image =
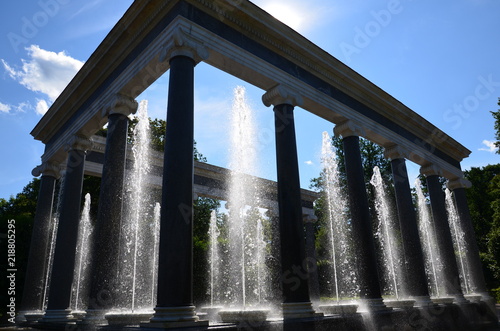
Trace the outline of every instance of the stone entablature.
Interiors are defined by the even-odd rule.
[[[202,162],[195,161],[194,166],[194,194],[221,200],[228,200],[228,185],[227,181],[231,174],[231,170],[221,167]],[[101,177],[103,167],[102,162],[104,158],[104,151],[106,139],[100,136],[92,136],[93,146],[89,152],[85,165],[85,173],[92,176]],[[252,181],[258,182],[263,189],[263,196],[260,197],[259,206],[263,208],[277,209],[277,182],[257,177],[250,176]],[[161,188],[162,182],[161,176],[163,161],[163,154],[156,151],[151,151],[152,174],[147,180],[152,185],[157,188]],[[302,204],[304,215],[308,215],[312,217],[314,213],[313,205],[315,200],[319,199],[319,193],[301,188]],[[132,152],[129,147],[127,165],[128,168]]]
[[[107,121],[101,113],[106,101],[112,94],[121,93],[135,98],[169,68],[167,61],[162,61],[166,45],[178,43],[179,32],[188,33],[198,46],[208,50],[208,57],[202,56],[201,60],[267,91],[281,82],[286,82],[290,88],[301,91],[304,109],[336,124],[349,120],[362,124],[367,138],[383,146],[398,145],[410,151],[409,159],[421,165],[432,163],[440,166],[446,178],[455,178],[460,175],[460,161],[471,152],[391,96],[315,45],[250,2],[244,1],[223,1],[215,3],[203,0],[177,0],[166,3],[161,1],[135,2],[113,29],[32,132],[32,136],[48,145],[42,161],[61,162],[64,154],[62,147],[63,141],[75,134],[92,135]]]

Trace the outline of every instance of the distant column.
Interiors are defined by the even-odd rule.
[[[415,300],[418,306],[427,306],[430,302],[429,292],[427,282],[427,278],[425,270],[425,263],[421,243],[419,237],[419,233],[415,209],[412,198],[405,158],[407,152],[402,150],[399,146],[392,146],[385,149],[385,157],[391,160],[391,164],[395,191],[396,202],[402,241],[404,260],[404,287],[406,294]]]
[[[50,236],[53,223],[52,218],[52,210],[56,180],[60,177],[60,169],[58,165],[50,162],[45,162],[32,171],[33,176],[41,176],[36,212],[34,220],[28,262],[26,272],[21,311],[27,315],[42,315],[44,309],[45,289],[49,285],[45,283],[48,270],[48,263],[50,248]]]
[[[47,310],[41,322],[53,323],[51,322],[67,322],[73,319],[70,308],[72,287],[78,231],[80,216],[81,199],[86,152],[91,146],[91,141],[85,137],[79,136],[74,136],[69,146],[66,173],[64,182],[63,195],[61,201],[61,210],[59,216],[59,222],[57,231],[48,299]]]
[[[351,224],[357,245],[355,247],[357,263],[357,267],[359,274],[360,296],[365,307],[369,311],[374,311],[387,309],[382,299],[381,294],[373,234],[373,229],[365,183],[359,143],[359,137],[362,133],[362,128],[349,120],[335,126],[334,132],[336,136],[342,136],[344,149],[347,184],[349,196],[349,204],[352,221]]]
[[[445,196],[442,185],[440,182],[440,171],[434,164],[421,168],[420,173],[426,176],[426,180],[429,194],[433,221],[438,249],[442,260],[443,287],[445,294],[455,299],[457,303],[465,302],[461,288],[461,284],[453,244],[451,232],[446,211]]]
[[[160,231],[157,303],[154,315],[149,322],[155,327],[180,326],[203,326],[209,322],[203,321],[198,321],[193,303],[193,172],[194,160],[193,153],[194,131],[194,66],[200,61],[208,57],[208,51],[204,46],[187,33],[179,29],[175,34],[170,44],[166,46],[161,56],[162,61],[169,61],[170,71],[163,173],[162,200]]]
[[[470,279],[472,293],[477,293],[481,295],[483,300],[494,307],[494,300],[489,294],[486,286],[478,248],[471,217],[467,202],[465,189],[470,187],[471,183],[467,180],[463,178],[456,178],[456,179],[448,181],[447,186],[452,191],[459,218],[460,226],[464,234],[464,240],[466,245],[465,249],[465,253]]]
[[[302,99],[298,93],[283,85],[277,85],[263,95],[262,100],[267,107],[274,105],[276,146],[277,172],[278,199],[282,273],[283,303],[283,315],[285,319],[301,317],[313,316],[314,312],[309,296],[307,261],[305,251],[304,229],[302,217],[301,194],[293,112],[294,106],[302,104]]]
[[[98,213],[95,228],[95,235],[92,248],[90,272],[91,277],[89,297],[89,306],[83,323],[100,324],[105,324],[104,314],[110,309],[116,306],[117,295],[116,290],[118,286],[114,283],[118,269],[119,255],[119,241],[122,223],[123,191],[125,175],[128,127],[129,121],[128,116],[137,110],[137,103],[132,97],[116,94],[103,110],[103,117],[108,116],[108,125],[99,198]]]
[[[304,226],[306,235],[305,234],[306,242],[305,246],[308,271],[310,299],[314,301],[319,301],[320,297],[319,278],[317,264],[317,258],[315,244],[315,224],[317,221],[317,216],[310,214],[305,214],[303,217]]]

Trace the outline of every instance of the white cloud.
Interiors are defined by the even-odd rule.
[[[20,70],[15,69],[2,59],[3,64],[5,69],[11,77],[31,91],[38,92],[45,94],[51,102],[55,100],[81,67],[84,63],[75,59],[65,53],[64,51],[57,53],[45,50],[36,45],[32,45],[27,48],[29,60],[22,60],[23,64]],[[39,109],[39,104],[37,104],[37,112]]]
[[[488,148],[479,148],[480,151],[486,151],[492,153],[494,153],[499,149],[495,146],[494,141],[484,140],[483,140],[482,144],[483,144]]]
[[[38,99],[37,102],[36,107],[35,109],[38,114],[43,115],[48,111],[49,107],[47,103],[44,99]]]
[[[314,163],[310,160],[303,162],[308,165],[313,165]]]
[[[0,102],[0,113],[9,113],[11,109],[11,106],[6,104],[4,104]]]

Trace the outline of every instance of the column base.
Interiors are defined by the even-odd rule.
[[[76,320],[72,314],[71,313],[71,309],[62,309],[58,310],[46,310],[45,314],[43,316],[39,321],[41,323],[64,323],[75,322]]]
[[[209,325],[209,322],[204,320],[200,321],[198,316],[196,315],[194,306],[183,306],[181,307],[158,307],[154,308],[155,312],[153,316],[148,323],[141,323],[140,326],[144,328],[169,328],[192,327],[204,327]]]
[[[16,317],[15,321],[19,324],[28,322],[29,323],[35,323],[39,321],[44,316],[44,312],[40,310],[35,310],[31,311],[27,310],[22,310],[20,311],[19,311]]]
[[[282,306],[283,318],[285,319],[302,318],[306,318],[320,316],[324,315],[321,313],[315,313],[311,302],[299,302],[295,303],[283,303]]]
[[[430,297],[431,296],[412,296],[411,299],[415,301],[415,302],[414,306],[419,308],[428,307],[434,304]]]
[[[459,294],[454,296],[454,303],[458,304],[459,305],[463,304],[467,304],[471,302],[465,298],[463,294]]]
[[[382,298],[378,298],[374,299],[361,299],[359,305],[358,312],[363,313],[361,312],[366,312],[370,313],[375,312],[392,311],[392,308],[386,306]]]
[[[108,323],[105,317],[106,311],[97,309],[88,309],[86,312],[85,316],[82,320],[77,322],[77,325],[82,326],[98,326],[107,325]]]

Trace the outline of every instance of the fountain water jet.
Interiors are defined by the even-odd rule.
[[[390,204],[390,200],[387,194],[387,188],[383,180],[379,167],[375,166],[373,170],[373,175],[370,182],[375,189],[375,208],[378,222],[377,227],[376,237],[379,241],[383,257],[383,261],[382,265],[384,270],[384,276],[387,286],[386,290],[387,294],[394,295],[399,301],[401,294],[400,284],[402,279],[400,267],[402,263],[401,252],[398,246],[398,240],[395,228],[397,228],[396,220],[392,211]]]
[[[425,267],[428,279],[429,291],[433,297],[439,297],[441,292],[440,290],[441,274],[442,267],[441,266],[441,260],[438,252],[434,228],[428,204],[427,203],[426,198],[422,190],[422,186],[421,182],[418,178],[415,182],[415,187],[417,195],[417,211],[419,232],[422,244],[425,262]]]
[[[147,109],[148,102],[144,99],[140,104],[136,115],[138,120],[133,132],[132,141],[132,167],[127,174],[124,204],[125,209],[120,240],[121,263],[119,268],[117,285],[119,289],[117,304],[120,311],[111,312],[105,315],[109,324],[135,324],[148,321],[153,314],[156,271],[156,256],[158,241],[158,218],[154,211],[154,206],[149,195],[148,178],[151,169],[150,162],[150,130]]]
[[[326,313],[347,313],[356,312],[357,305],[340,305],[342,297],[348,297],[353,298],[357,296],[359,291],[357,284],[357,270],[354,268],[355,264],[354,257],[351,250],[352,248],[351,238],[352,232],[349,224],[348,215],[348,208],[339,171],[339,167],[336,153],[332,144],[331,138],[327,132],[323,132],[322,137],[322,153],[321,160],[323,168],[324,178],[324,188],[327,212],[327,250],[330,254],[329,259],[332,265],[330,275],[333,279],[335,288],[330,290],[330,295],[335,296],[336,304],[341,306],[336,308],[332,306],[324,305],[318,307]]]
[[[246,90],[239,86],[234,89],[234,97],[231,114],[230,153],[230,167],[232,171],[229,180],[228,205],[229,209],[228,226],[228,243],[229,247],[228,256],[229,281],[224,294],[228,301],[227,303],[237,311],[221,311],[220,315],[223,320],[229,321],[236,317],[239,321],[250,320],[256,316],[260,319],[268,315],[266,310],[247,309],[250,307],[264,304],[262,298],[266,296],[265,292],[261,292],[262,288],[267,289],[266,278],[264,255],[265,246],[260,244],[258,230],[262,231],[252,214],[250,206],[259,206],[259,198],[261,191],[258,181],[249,174],[255,174],[257,167],[256,163],[257,155],[255,139],[257,136],[252,112],[246,99]],[[257,292],[257,299],[252,297]]]
[[[72,314],[79,319],[82,318],[87,307],[87,299],[89,287],[89,255],[89,246],[92,240],[93,227],[91,222],[90,215],[91,197],[88,192],[85,196],[84,206],[81,215],[79,227],[77,246],[75,268],[72,293],[72,301],[71,305],[72,309]]]
[[[466,247],[465,236],[463,230],[460,225],[458,213],[455,206],[451,191],[447,188],[445,191],[446,198],[445,199],[449,222],[455,251],[455,255],[457,260],[457,265],[460,266],[459,271],[460,281],[462,286],[462,290],[464,294],[471,294],[470,276],[468,272],[468,267],[466,259]]]

